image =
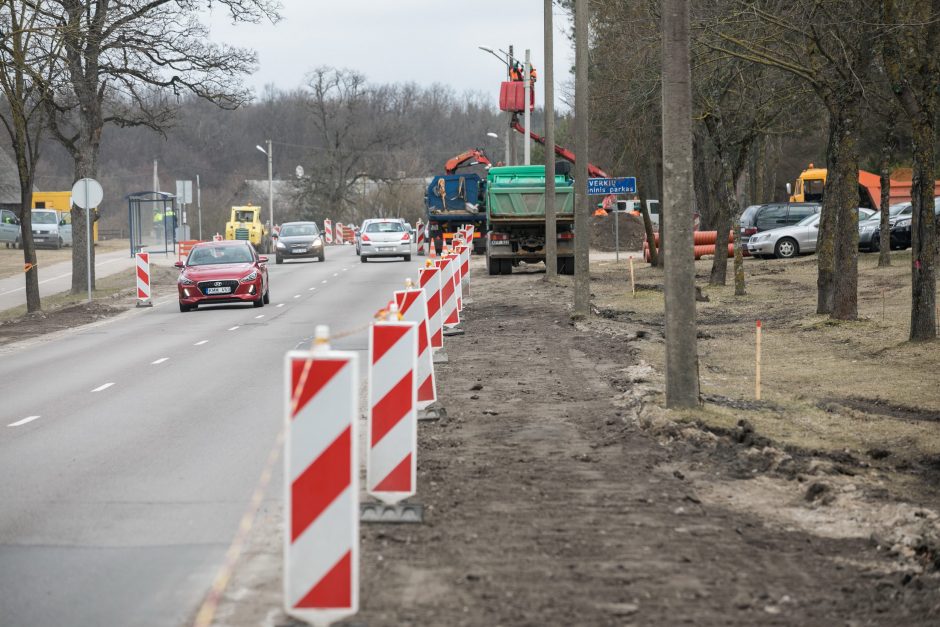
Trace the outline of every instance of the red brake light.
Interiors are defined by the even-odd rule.
[[[559,232],[557,236],[558,241],[559,240],[572,240],[574,237],[573,232],[567,231],[565,232]]]
[[[509,239],[509,234],[492,232],[489,235],[491,241],[505,241]]]
[[[752,235],[757,233],[758,231],[756,227],[746,227],[748,228],[743,228],[742,231],[744,235]]]
[[[409,241],[410,239],[410,234],[406,232],[406,233],[403,234],[402,241]]]
[[[361,241],[370,241],[370,239],[365,233],[361,234]]]

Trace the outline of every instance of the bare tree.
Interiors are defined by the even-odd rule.
[[[46,17],[47,2],[36,0],[31,2],[7,0],[0,5],[0,88],[6,101],[0,112],[0,119],[11,141],[16,164],[20,190],[20,205],[16,213],[20,223],[24,262],[27,311],[31,313],[41,310],[36,254],[32,234],[31,215],[32,195],[40,151],[41,138],[45,123],[45,108],[46,86],[52,84],[56,75],[55,57],[61,44],[61,32]]]
[[[574,280],[574,313],[584,316],[590,314],[589,220],[590,205],[587,190],[588,164],[589,101],[588,97],[589,29],[590,13],[589,0],[575,0],[575,70],[576,74],[575,95],[575,127],[576,147],[575,152],[578,156],[574,170],[575,191],[574,224],[575,237]]]
[[[214,5],[224,7],[236,22],[278,21],[279,2],[273,0],[48,0],[46,11],[65,34],[59,60],[66,79],[64,86],[48,88],[51,133],[73,159],[73,178],[96,177],[103,129],[109,124],[121,127],[145,126],[162,133],[173,120],[181,96],[189,93],[225,108],[235,108],[249,101],[251,94],[239,81],[256,66],[256,54],[249,49],[209,43],[207,26],[200,22],[199,12]],[[86,253],[88,246],[84,211],[73,206],[72,293],[87,290]],[[91,246],[91,281],[94,286],[94,254]]]
[[[934,213],[934,178],[937,164],[936,151],[938,106],[940,102],[940,0],[911,0],[901,3],[890,0],[883,0],[881,10],[885,26],[882,54],[892,88],[912,125],[914,168],[912,183],[912,293],[910,338],[913,342],[936,338],[936,267],[938,250],[936,219]]]

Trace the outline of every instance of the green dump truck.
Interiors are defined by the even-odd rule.
[[[487,177],[487,206],[488,228],[486,247],[487,270],[490,275],[507,274],[522,260],[528,264],[545,260],[545,166],[508,166],[490,168]],[[566,176],[555,174],[556,198],[557,268],[558,274],[574,274],[574,202],[573,181]]]

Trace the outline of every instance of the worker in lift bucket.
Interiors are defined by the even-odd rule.
[[[522,82],[524,75],[524,66],[518,61],[514,61],[510,69],[509,76],[510,74],[510,80],[516,82]],[[534,67],[530,65],[529,79],[533,85],[537,79],[537,73]]]

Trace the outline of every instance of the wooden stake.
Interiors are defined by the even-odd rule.
[[[634,267],[633,258],[632,254],[629,258],[630,276],[631,282],[631,286],[632,294],[635,299],[636,296]]]
[[[761,336],[762,328],[761,321],[757,319],[756,326],[756,347],[755,390],[755,400],[761,400]]]
[[[884,288],[882,289],[883,309],[883,314],[882,319],[883,317],[883,323],[885,322],[885,318],[886,298],[885,294],[886,292]]]

